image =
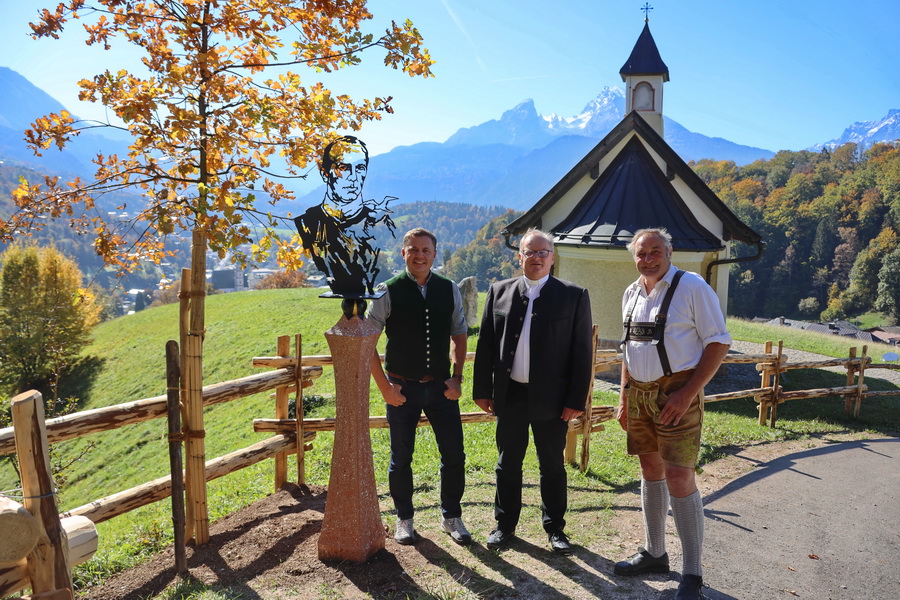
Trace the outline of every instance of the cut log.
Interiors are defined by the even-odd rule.
[[[95,524],[85,517],[78,516],[61,519],[61,525],[67,536],[69,569],[90,559],[96,551],[98,546],[98,536]],[[30,587],[31,583],[28,574],[27,562],[24,558],[13,563],[0,566],[0,597],[4,597],[17,591]],[[55,590],[29,596],[25,596],[21,598],[41,598],[51,599],[72,597],[69,590]],[[52,595],[61,593],[70,595]]]
[[[4,496],[0,496],[0,541],[0,564],[16,563],[27,556],[34,548],[38,540],[39,532],[39,526],[34,516],[20,504]]]
[[[99,538],[96,526],[89,518],[81,516],[74,516],[61,519],[61,525],[67,536],[69,552],[68,557],[68,566],[70,570],[75,566],[87,562],[97,552]]]

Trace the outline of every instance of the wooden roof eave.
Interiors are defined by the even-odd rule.
[[[636,111],[632,111],[606,136],[528,211],[508,225],[504,231],[509,236],[522,234],[530,227],[541,227],[541,219],[545,212],[564,196],[566,192],[587,174],[620,142],[633,131],[637,133],[657,152],[667,165],[667,169],[680,177],[690,187],[715,215],[722,219],[724,227],[724,239],[741,241],[750,244],[755,244],[761,242],[761,236],[746,225],[728,208],[708,186]]]
[[[540,223],[544,213],[565,195],[573,186],[598,165],[600,161],[632,131],[633,127],[631,115],[636,113],[630,113],[615,127],[540,199],[535,205],[514,221],[507,225],[506,230],[511,235],[518,235],[533,227],[541,228]]]

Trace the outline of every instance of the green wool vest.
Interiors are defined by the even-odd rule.
[[[387,337],[385,370],[405,378],[419,380],[429,374],[439,381],[450,377],[450,361],[449,357],[451,320],[454,306],[451,280],[433,273],[427,284],[426,298],[423,298],[415,280],[405,271],[386,282],[391,304],[390,315],[386,321],[385,330]]]

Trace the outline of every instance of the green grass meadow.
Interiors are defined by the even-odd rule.
[[[274,356],[277,336],[302,334],[304,355],[331,354],[322,333],[337,321],[341,311],[338,302],[318,298],[319,289],[250,291],[207,298],[204,385],[259,373],[250,363],[254,356]],[[81,398],[83,410],[165,394],[165,342],[178,338],[178,306],[172,305],[147,310],[98,325],[79,370],[64,392]],[[826,434],[872,431],[896,436],[900,426],[897,397],[865,400],[859,420],[846,417],[840,397],[794,401],[781,405],[776,429],[758,426],[756,404],[748,398],[707,405],[701,462],[713,461],[735,447],[753,443],[793,439]],[[169,474],[166,422],[160,419],[54,445],[52,458],[60,465],[75,460],[58,478],[62,511]],[[633,493],[640,480],[636,459],[625,454],[624,434],[614,421],[604,431],[592,434],[590,466],[585,473],[569,469],[571,529],[581,545],[603,535],[620,493]],[[163,501],[100,524],[100,549],[92,560],[76,569],[76,585],[90,585],[141,560],[173,541],[170,502]],[[493,471],[496,459],[492,424],[472,424],[465,427],[467,462],[466,520],[475,535],[483,538],[492,527]],[[267,437],[252,431],[253,418],[274,417],[274,401],[268,393],[211,407],[205,413],[207,460],[241,448]],[[208,507],[213,521],[273,492],[273,462],[265,462],[209,483]],[[439,457],[430,428],[419,428],[415,458],[416,504],[423,508],[420,519],[438,520]],[[733,318],[729,323],[736,340],[759,341],[785,339],[785,345],[836,356],[848,356],[843,340],[817,339],[779,329],[771,330]],[[386,523],[394,522],[387,490],[388,430],[371,430],[376,480]],[[307,456],[307,482],[327,486],[333,434],[319,434]],[[812,370],[790,374],[787,389],[844,385],[844,375]],[[304,393],[320,395],[327,400],[308,417],[334,416],[332,369],[326,368],[321,379]],[[529,503],[522,519],[523,535],[540,536],[539,503]],[[536,494],[538,465],[532,451],[525,466],[528,494]],[[0,490],[17,486],[11,466],[3,462],[0,466]],[[467,364],[462,411],[478,411],[470,396],[471,364]],[[375,384],[370,385],[370,413],[383,416],[384,406]],[[610,392],[597,393],[595,403],[615,404],[618,398]],[[221,598],[199,589],[177,597]],[[866,381],[873,389],[890,389],[886,382],[867,376]],[[289,479],[296,480],[294,461],[289,460]],[[475,336],[469,338],[469,350],[474,350]],[[870,355],[880,356],[881,349],[870,349]]]

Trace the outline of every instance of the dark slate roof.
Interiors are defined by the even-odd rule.
[[[643,145],[657,153],[665,163],[665,173],[652,161],[646,161],[635,155],[628,170],[634,169],[652,173],[653,182],[644,183],[657,188],[658,201],[654,202],[654,207],[660,208],[661,198],[666,197],[672,204],[667,209],[687,212],[681,199],[673,200],[670,195],[678,196],[669,183],[677,175],[724,224],[724,240],[736,240],[751,244],[759,243],[762,237],[746,225],[725,205],[707,185],[671,148],[653,128],[636,112],[632,111],[531,208],[507,226],[506,231],[511,235],[519,235],[531,227],[541,228],[544,214],[562,198],[572,187],[595,169],[601,160],[627,136],[635,132]],[[570,215],[561,221],[560,225],[568,225],[568,233],[579,233],[587,222],[574,216],[597,214],[603,225],[623,223],[616,231],[624,235],[624,231],[635,225],[629,215],[640,214],[642,206],[622,201],[619,206],[628,213],[621,219],[599,206],[589,210],[585,202],[580,202]],[[611,199],[600,192],[599,186],[617,186],[623,190],[626,184],[610,180],[613,166],[620,163],[618,156],[604,172],[594,175],[599,181],[592,186],[590,195],[597,204]],[[612,239],[615,233],[607,229],[597,229],[610,237],[609,241],[589,240],[588,245],[598,247],[618,247],[622,244]],[[701,232],[692,224],[688,223],[694,231],[689,232],[686,224],[684,233],[687,238],[703,239],[710,233],[705,231]],[[657,221],[648,226],[671,227],[674,223]],[[570,238],[567,243],[584,243]],[[628,192],[633,199],[638,194]]]
[[[625,246],[639,229],[664,225],[673,237],[673,246],[681,250],[698,251],[716,251],[722,248],[720,240],[700,224],[658,167],[642,143],[634,136],[594,184],[568,218],[553,228],[559,244],[586,244],[590,246]]]
[[[668,68],[663,61],[649,29],[649,24],[645,21],[644,27],[627,61],[620,70],[620,74],[624,82],[627,75],[663,75],[663,81],[669,81],[669,73]]]
[[[862,330],[855,325],[846,321],[838,320],[828,323],[810,322],[799,320],[790,320],[780,317],[766,322],[770,325],[783,326],[823,334],[840,336],[858,339],[861,341],[870,342],[878,341],[872,333]]]

